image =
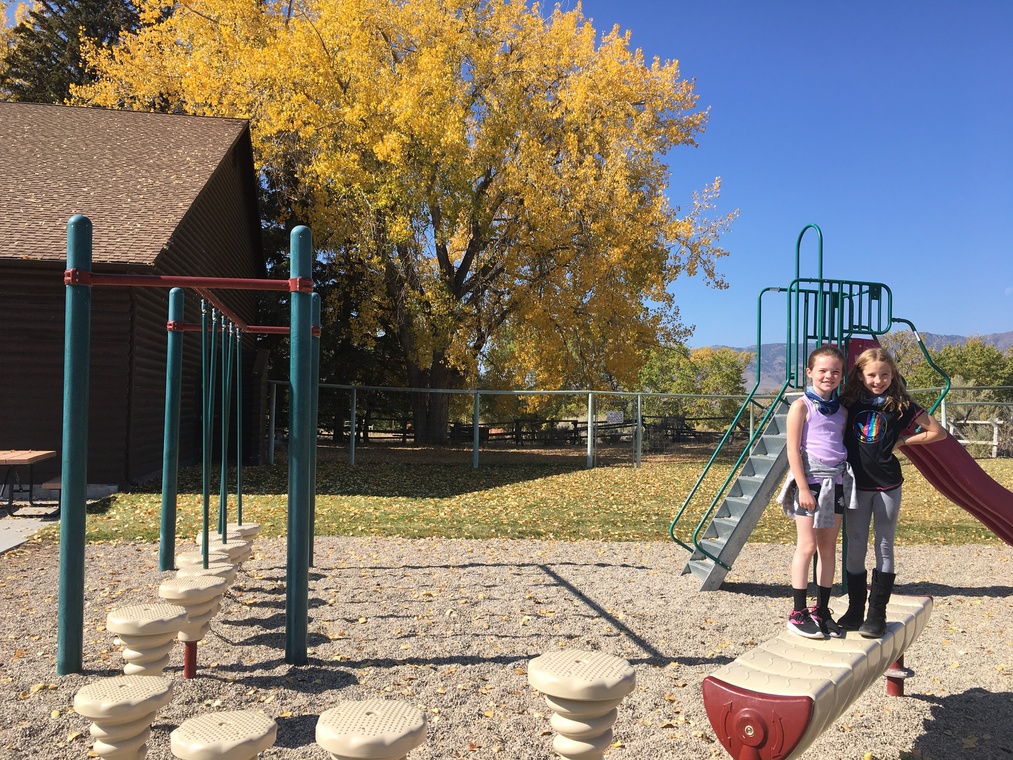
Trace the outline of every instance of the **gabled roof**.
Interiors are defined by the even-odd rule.
[[[84,214],[93,222],[93,262],[152,265],[185,215],[218,167],[249,128],[245,120],[121,111],[44,104],[0,103],[0,259],[66,260],[66,221],[76,213]]]

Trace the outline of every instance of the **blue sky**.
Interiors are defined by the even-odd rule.
[[[616,24],[632,33],[631,42],[650,58],[679,59],[683,76],[695,80],[701,106],[710,108],[710,122],[697,147],[679,147],[670,154],[672,204],[689,205],[691,193],[720,176],[724,185],[718,211],[741,213],[722,245],[731,253],[718,266],[731,287],[722,291],[706,288],[699,279],[680,279],[674,287],[685,323],[697,325],[690,346],[721,344],[747,348],[756,341],[756,299],[762,288],[788,285],[794,276],[796,238],[805,225],[818,224],[824,236],[824,277],[883,282],[893,291],[893,315],[911,320],[921,331],[975,336],[1013,330],[1013,43],[1013,0],[628,0],[584,0],[583,10],[601,33]],[[774,297],[764,299],[765,340],[783,339],[783,311]],[[803,247],[802,276],[815,276],[815,247]],[[560,0],[564,10],[574,8],[577,0]]]
[[[674,285],[684,322],[697,325],[691,346],[721,344],[747,348],[756,342],[756,297],[764,287],[789,285],[795,274],[795,239],[806,224],[819,224],[824,239],[824,278],[881,281],[893,291],[893,315],[911,320],[921,332],[979,335],[1013,330],[1013,2],[998,0],[943,2],[936,0],[794,0],[584,0],[582,8],[600,32],[617,25],[632,32],[631,43],[650,58],[679,59],[682,76],[695,80],[701,106],[710,107],[710,121],[696,148],[680,147],[669,154],[671,203],[688,205],[691,191],[720,176],[724,184],[718,210],[741,212],[722,244],[730,253],[719,265],[731,287],[716,292],[689,278]],[[764,298],[765,340],[783,340],[783,312],[776,297]],[[817,275],[815,245],[803,245],[802,277]]]

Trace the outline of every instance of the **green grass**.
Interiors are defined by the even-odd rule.
[[[578,461],[485,465],[476,470],[468,463],[369,462],[352,467],[337,461],[321,461],[317,470],[316,535],[435,537],[479,539],[518,538],[570,540],[667,541],[670,523],[702,469],[705,460],[646,463],[641,469],[618,465],[585,470]],[[905,463],[905,484],[898,544],[999,544],[1001,540],[968,513],[954,505],[933,489],[913,466]],[[158,540],[161,503],[159,488],[117,494],[88,507],[87,534],[88,541]],[[244,469],[243,519],[262,523],[262,537],[286,534],[288,473],[285,463]],[[199,469],[181,472],[177,535],[191,537],[198,532],[203,509]],[[794,543],[794,525],[776,505],[769,506],[750,540],[771,543]],[[709,477],[697,495],[709,498],[694,502],[678,526],[677,535],[688,542],[699,516],[725,475],[724,471]],[[983,468],[999,483],[1013,489],[1013,460],[979,460]],[[215,522],[218,504],[217,484],[213,484],[209,509]],[[43,540],[56,540],[56,527],[40,535]],[[235,494],[229,496],[230,520],[234,520]]]

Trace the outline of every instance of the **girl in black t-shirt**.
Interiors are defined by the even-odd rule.
[[[893,452],[900,446],[925,444],[945,438],[946,433],[936,420],[910,398],[892,356],[883,348],[872,348],[861,353],[850,372],[841,399],[848,411],[848,419],[844,439],[858,491],[858,508],[849,511],[846,521],[847,548],[846,563],[849,603],[848,611],[838,620],[838,625],[847,630],[857,629],[863,637],[881,638],[886,630],[886,607],[891,595],[895,577],[893,548],[900,507],[902,476],[900,464]],[[864,621],[867,575],[865,564],[871,522],[874,527],[876,564],[868,597],[869,609]],[[919,432],[908,436],[902,435],[913,420],[919,427]]]

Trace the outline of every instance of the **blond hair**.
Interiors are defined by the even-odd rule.
[[[842,402],[847,405],[854,404],[867,397],[869,393],[864,381],[864,370],[870,363],[877,362],[885,363],[890,367],[892,374],[892,381],[886,393],[885,409],[900,412],[905,411],[912,401],[898,367],[891,354],[886,350],[880,347],[866,349],[858,356],[854,365],[849,372],[842,396]]]

